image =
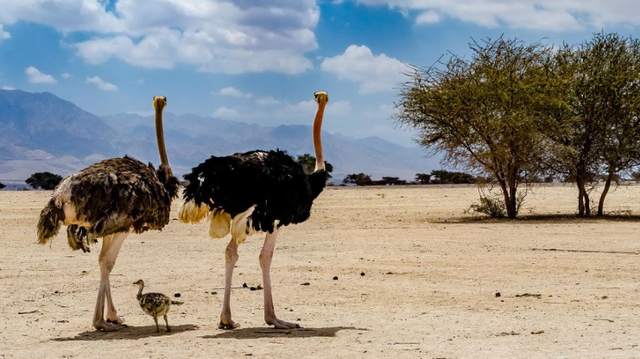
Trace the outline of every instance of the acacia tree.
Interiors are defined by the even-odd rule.
[[[414,68],[408,75],[411,79],[400,88],[400,101],[395,104],[399,111],[395,118],[398,123],[415,128],[418,132],[418,142],[434,152],[445,154],[444,160],[486,176],[499,186],[503,195],[508,218],[516,218],[523,195],[518,193],[519,185],[531,175],[539,172],[538,160],[541,140],[538,129],[545,110],[557,104],[546,82],[547,70],[551,49],[538,43],[528,45],[517,39],[505,39],[501,37],[494,41],[488,39],[480,43],[474,41],[469,45],[473,55],[468,59],[452,55],[448,59],[426,69]]]
[[[576,183],[578,190],[578,214],[582,217],[591,215],[590,189],[596,186],[599,173],[605,173],[605,185],[599,201],[598,215],[603,215],[604,201],[612,183],[618,176],[619,172],[629,170],[640,162],[640,153],[637,145],[640,141],[640,42],[631,38],[623,38],[616,34],[600,34],[595,35],[593,39],[575,47],[565,46],[556,53],[551,71],[555,74],[551,78],[556,96],[564,101],[566,107],[558,107],[551,120],[544,128],[545,136],[549,141],[545,164],[551,169]]]
[[[309,154],[304,154],[302,155],[298,155],[296,159],[297,162],[302,164],[306,174],[312,173],[315,169],[316,162],[316,158]],[[332,178],[331,173],[333,171],[333,167],[331,163],[325,161],[325,170],[329,173],[328,178]]]
[[[36,189],[40,188],[46,190],[52,190],[61,182],[62,178],[61,176],[48,172],[38,172],[31,175],[25,182],[29,185]]]
[[[0,181],[0,190],[4,189],[6,186],[2,183]]]

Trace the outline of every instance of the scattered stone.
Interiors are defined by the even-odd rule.
[[[305,283],[300,284],[303,286],[308,286],[311,284],[309,282],[305,282]]]
[[[392,272],[390,271],[385,274],[390,275],[395,274]]]
[[[501,297],[501,293],[500,292],[496,292],[495,295],[495,297]]]
[[[175,292],[174,297],[179,298],[181,297],[181,293],[176,293]]]
[[[365,276],[365,272],[361,272],[360,274],[361,276]]]
[[[243,283],[242,287],[244,288],[248,288],[248,287],[247,283]]]
[[[338,276],[334,276],[333,279],[334,280],[338,280]]]
[[[67,323],[70,321],[66,320],[58,320],[57,323]]]
[[[181,305],[185,303],[182,301],[173,301],[172,299],[171,304],[174,305]]]
[[[218,292],[214,291],[210,293],[213,295],[216,295],[217,293]]]
[[[543,334],[544,332],[544,330],[535,330],[530,333],[533,335]]]
[[[495,335],[497,336],[511,336],[520,335],[520,333],[516,332],[512,330],[513,331],[507,332],[502,332],[498,334]]]
[[[515,297],[519,298],[524,297],[534,297],[540,300],[542,295],[540,294],[524,293],[525,294],[517,294]]]

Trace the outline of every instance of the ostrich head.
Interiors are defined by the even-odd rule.
[[[322,103],[326,104],[329,101],[328,94],[326,91],[318,91],[314,93],[315,100],[318,104]]]
[[[133,285],[137,285],[142,288],[142,286],[143,288],[145,284],[143,280],[141,279],[137,280],[137,281],[133,283]]]
[[[324,109],[328,101],[328,93],[325,91],[319,91],[314,93],[315,100],[318,104],[318,109],[315,116],[313,127],[313,133],[314,147],[316,155],[316,162],[315,171],[321,170],[325,170],[325,163],[324,163],[322,146],[321,137],[321,132]]]
[[[154,96],[153,98],[153,102],[154,108],[158,109],[163,110],[166,105],[167,102],[167,98],[163,96]]]

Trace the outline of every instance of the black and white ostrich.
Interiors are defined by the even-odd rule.
[[[235,329],[238,325],[231,319],[230,298],[233,270],[238,258],[237,248],[248,236],[258,232],[266,232],[266,238],[260,256],[260,263],[263,275],[265,320],[267,324],[283,329],[300,327],[299,325],[281,320],[276,317],[272,298],[270,274],[270,268],[277,235],[280,227],[305,221],[309,218],[313,200],[324,190],[328,177],[324,164],[321,140],[321,129],[324,111],[328,98],[327,92],[316,92],[315,97],[318,107],[313,126],[313,135],[316,158],[316,167],[313,173],[305,174],[303,166],[281,151],[254,151],[223,157],[213,156],[194,168],[191,173],[185,176],[189,183],[184,192],[184,201],[179,213],[180,220],[186,223],[196,223],[208,216],[210,223],[209,235],[213,238],[222,238],[231,232],[232,237],[226,248],[225,293],[219,329]]]
[[[124,240],[131,232],[140,233],[150,229],[160,230],[169,223],[171,200],[177,196],[179,183],[177,178],[173,176],[167,157],[164,141],[162,122],[162,112],[166,104],[166,97],[156,96],[153,100],[157,141],[161,162],[157,171],[151,164],[147,165],[133,158],[129,157],[107,159],[92,165],[66,178],[56,187],[50,200],[41,213],[38,225],[38,243],[44,244],[51,240],[58,232],[62,224],[67,225],[68,244],[74,250],[80,249],[88,253],[90,243],[96,243],[98,238],[102,237],[103,241],[99,259],[101,278],[93,321],[93,325],[97,330],[114,331],[124,327],[123,320],[119,318],[111,296],[109,277]],[[107,304],[107,315],[105,320],[104,315],[105,297]]]

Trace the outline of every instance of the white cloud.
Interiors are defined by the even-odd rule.
[[[11,34],[3,30],[3,24],[0,24],[0,40],[9,39],[11,38]]]
[[[87,77],[86,79],[86,83],[89,83],[94,84],[100,89],[104,91],[116,91],[119,89],[114,84],[107,82],[106,82],[99,77],[98,76],[94,76],[92,77]]]
[[[566,31],[590,29],[597,30],[607,26],[616,25],[623,25],[640,26],[640,2],[629,0],[611,0],[607,1],[595,0],[513,0],[509,1],[497,0],[352,0],[359,3],[370,5],[386,5],[407,14],[411,12],[418,13],[415,24],[422,25],[435,23],[446,17],[487,27],[496,27],[504,25],[513,28],[519,28],[537,30]]]
[[[29,82],[34,84],[38,83],[42,83],[51,84],[57,83],[57,80],[52,76],[41,72],[36,68],[31,66],[25,69],[25,73]]]
[[[403,79],[402,73],[407,70],[406,66],[397,59],[389,57],[384,54],[374,55],[368,47],[352,45],[345,50],[344,54],[323,60],[321,67],[323,71],[336,74],[341,79],[357,82],[360,84],[359,93],[371,93],[385,91],[392,91]]]
[[[243,98],[251,98],[253,94],[249,93],[245,93],[233,87],[229,86],[229,87],[222,88],[218,93],[222,95],[229,96]]]
[[[4,86],[0,89],[5,90],[11,91],[16,89],[15,88],[8,86],[4,85],[6,86]]]
[[[274,98],[270,96],[266,96],[268,97],[263,97],[256,100],[256,103],[260,105],[277,105],[282,103],[281,101]]]
[[[230,74],[271,71],[289,74],[298,74],[314,67],[304,54],[318,47],[314,31],[319,19],[320,10],[315,0],[298,0],[294,1],[274,0],[251,1],[247,0],[155,0],[152,5],[145,1],[133,0],[118,0],[112,3],[114,8],[107,11],[108,1],[102,0],[2,0],[2,9],[0,13],[0,24],[12,24],[18,21],[32,22],[51,26],[63,33],[80,32],[89,33],[92,37],[84,41],[73,43],[80,57],[89,63],[102,63],[112,58],[118,59],[138,67],[168,69],[180,64],[194,66],[202,71]]]
[[[65,79],[68,79],[72,77],[72,75],[68,73],[64,72],[66,73],[64,73],[60,76]]]
[[[212,116],[218,118],[226,119],[227,118],[236,118],[241,117],[241,115],[239,111],[235,109],[225,107],[221,107],[214,111],[212,115]]]
[[[416,19],[416,24],[421,25],[432,24],[437,23],[441,20],[441,16],[436,12],[431,10],[421,13]]]

